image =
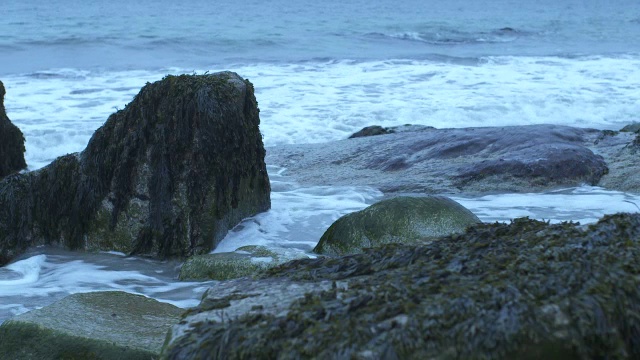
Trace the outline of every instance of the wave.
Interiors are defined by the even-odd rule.
[[[434,45],[462,45],[492,43],[503,43],[512,42],[524,37],[532,35],[534,33],[515,29],[510,27],[504,27],[496,30],[489,31],[471,32],[454,29],[439,28],[416,32],[417,31],[386,33],[374,32],[365,34],[368,38],[387,39],[418,42]]]

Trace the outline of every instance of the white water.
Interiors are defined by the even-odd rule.
[[[261,128],[266,146],[290,143],[317,143],[345,138],[363,127],[375,124],[386,126],[413,124],[429,125],[437,128],[522,125],[546,123],[616,130],[633,121],[639,121],[640,105],[636,95],[640,92],[640,56],[555,58],[519,57],[490,57],[482,59],[481,63],[457,64],[443,62],[410,60],[358,62],[344,61],[279,65],[269,64],[230,66],[224,69],[167,69],[162,72],[134,71],[112,72],[82,71],[67,69],[21,75],[11,75],[3,78],[7,92],[5,104],[9,118],[25,133],[27,151],[26,158],[30,169],[42,167],[59,155],[83,150],[95,130],[104,123],[109,115],[127,104],[145,83],[159,80],[167,74],[202,73],[206,71],[233,70],[254,83],[261,113]]]

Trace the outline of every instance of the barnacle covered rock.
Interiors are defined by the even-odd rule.
[[[182,322],[172,328],[163,352],[164,359],[220,358],[229,359],[259,358],[404,359],[636,359],[640,354],[640,214],[619,214],[603,217],[598,223],[584,227],[574,223],[550,224],[524,218],[515,220],[510,224],[479,224],[468,229],[466,233],[442,238],[427,245],[413,246],[393,244],[365,250],[363,254],[334,258],[297,260],[266,271],[259,281],[228,281],[211,288],[200,305],[185,316]]]

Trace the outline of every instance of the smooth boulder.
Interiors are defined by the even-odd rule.
[[[363,249],[390,243],[397,243],[410,244],[429,241],[435,238],[462,232],[469,226],[479,223],[478,217],[458,203],[446,197],[437,196],[427,197],[398,197],[381,201],[362,210],[345,215],[332,224],[324,233],[314,251],[319,254],[330,255],[334,256],[361,253]]]
[[[19,315],[3,323],[0,327],[0,359],[36,359],[40,360],[55,359],[136,359],[145,360],[158,358],[167,332],[171,326],[177,322],[183,310],[172,305],[160,302],[143,296],[116,291],[98,292],[73,294],[49,306]]]
[[[5,90],[4,85],[0,80],[0,179],[6,176],[14,173],[26,168],[26,163],[24,158],[25,148],[24,144],[25,140],[23,135],[19,128],[13,124],[7,116],[4,105]]]
[[[252,84],[231,71],[217,74],[169,76],[160,81],[146,85],[124,109],[112,114],[104,125],[96,131],[83,152],[64,156],[38,171],[8,178],[0,183],[0,266],[29,246],[44,244],[58,245],[73,250],[108,250],[164,258],[174,256],[182,257],[211,251],[233,226],[245,218],[270,208],[270,185],[264,161],[265,152],[259,127],[259,113]]]
[[[200,305],[185,314],[181,322],[172,327],[161,357],[174,360],[204,358],[214,353],[216,358],[233,359],[261,358],[380,359],[635,359],[640,357],[640,276],[640,214],[617,214],[603,217],[598,223],[587,226],[570,223],[555,224],[522,218],[510,223],[479,224],[469,228],[464,234],[454,235],[420,246],[392,244],[366,250],[363,254],[294,261],[266,271],[259,280],[235,280],[219,283],[206,292]]]

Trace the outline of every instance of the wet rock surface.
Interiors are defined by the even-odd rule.
[[[464,232],[468,226],[480,223],[478,217],[456,202],[448,198],[439,196],[428,197],[398,197],[381,201],[362,210],[345,215],[332,224],[322,236],[314,250],[318,254],[334,256],[361,253],[363,249],[391,243],[411,244],[416,243],[424,243],[443,236]]]
[[[159,302],[140,295],[135,295],[123,292],[110,291],[71,295],[49,306],[20,315],[3,323],[0,328],[0,359],[106,359],[150,359],[158,357],[168,329],[177,322],[183,310],[172,305]]]
[[[0,80],[0,179],[6,176],[26,168],[26,163],[24,158],[25,148],[24,144],[25,140],[22,133],[18,127],[13,124],[7,116],[4,105],[4,97],[6,92],[3,84]]]
[[[287,168],[285,173],[301,183],[311,185],[364,185],[378,188],[386,193],[418,192],[431,194],[464,193],[469,195],[496,192],[521,192],[542,191],[563,186],[577,186],[582,184],[597,185],[608,169],[605,159],[590,149],[601,131],[552,125],[533,125],[529,126],[450,129],[419,128],[412,131],[401,131],[390,134],[341,140],[326,144],[286,145],[267,148],[267,162]]]
[[[268,248],[264,246],[258,246],[253,245],[241,247],[232,252],[228,252],[198,255],[193,256],[186,260],[180,269],[179,280],[228,280],[253,275],[261,271],[281,264],[294,259],[309,258],[303,252],[285,249]]]
[[[569,223],[554,225],[524,218],[515,220],[510,224],[482,224],[471,227],[464,234],[445,237],[424,246],[387,245],[346,257],[294,261],[266,271],[260,280],[251,281],[244,279],[219,283],[206,293],[201,304],[188,312],[180,323],[172,328],[162,355],[164,359],[220,358],[237,359],[256,357],[290,359],[309,357],[339,359],[529,359],[548,358],[553,359],[636,358],[640,357],[640,316],[640,214],[618,214],[604,217],[598,223],[584,227]]]
[[[157,257],[184,256],[211,251],[231,228],[244,218],[270,208],[270,187],[264,160],[265,153],[259,128],[259,112],[251,83],[231,71],[207,75],[168,76],[162,80],[145,86],[125,109],[112,114],[104,125],[96,131],[83,153],[65,155],[41,170],[10,177],[0,183],[0,265],[30,246],[44,244],[56,244],[69,249],[110,250]]]

